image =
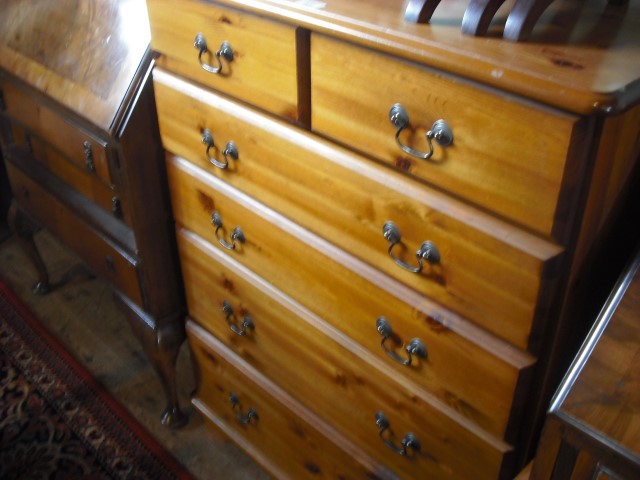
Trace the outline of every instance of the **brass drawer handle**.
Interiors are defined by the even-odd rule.
[[[256,423],[259,419],[259,416],[256,410],[252,407],[249,408],[246,413],[242,413],[240,402],[238,396],[232,392],[229,397],[230,403],[231,401],[232,408],[236,413],[236,418],[240,423],[244,424],[248,424],[252,422]]]
[[[206,71],[215,74],[219,74],[222,70],[222,64],[221,57],[224,58],[228,63],[234,60],[234,52],[229,42],[223,41],[219,49],[215,52],[214,56],[217,61],[217,66],[211,66],[210,64],[203,62],[202,55],[209,52],[206,40],[202,33],[198,33],[195,38],[194,43],[194,47],[199,50],[198,60],[202,68]]]
[[[445,120],[437,120],[432,126],[430,130],[426,132],[425,136],[427,140],[429,148],[429,153],[423,153],[408,146],[402,143],[399,138],[402,131],[409,126],[409,116],[402,104],[396,103],[391,108],[389,114],[389,118],[391,122],[396,128],[395,140],[399,147],[405,152],[415,157],[427,160],[431,158],[434,152],[433,139],[442,147],[447,147],[453,143],[453,134],[452,130]]]
[[[220,236],[219,237],[219,232],[223,227],[223,223],[221,218],[218,212],[214,212],[211,219],[211,223],[216,227],[215,232],[216,237],[220,245],[227,249],[232,250],[236,249],[236,241],[239,243],[245,243],[246,239],[243,232],[237,225],[233,230],[230,237],[231,241],[229,242]]]
[[[390,424],[384,413],[378,410],[375,415],[375,422],[379,430],[380,437],[387,447],[402,456],[407,456],[411,455],[410,452],[419,453],[421,449],[421,444],[417,437],[412,433],[408,433],[400,440],[400,446],[398,446],[394,440],[395,435],[391,429]]]
[[[253,331],[255,330],[255,326],[252,319],[249,315],[245,315],[241,324],[238,326],[235,320],[235,315],[231,303],[224,299],[222,310],[225,315],[230,328],[234,333],[240,336],[245,336],[248,332],[248,330]]]
[[[425,260],[432,265],[440,263],[441,258],[439,250],[434,243],[428,240],[423,242],[421,246],[416,252],[416,257],[418,261],[418,267],[414,267],[406,263],[400,259],[394,256],[392,251],[394,246],[401,242],[401,234],[397,226],[391,221],[387,221],[383,226],[383,236],[389,243],[388,253],[397,265],[413,273],[420,273],[423,269],[423,261]]]
[[[85,161],[85,166],[89,172],[95,173],[96,169],[94,161],[91,143],[88,141],[83,141],[83,150]]]
[[[215,145],[213,135],[209,129],[204,129],[202,135],[202,143],[207,145],[206,153],[207,157],[211,164],[221,169],[227,169],[229,164],[229,158],[236,160],[240,157],[236,146],[233,141],[228,141],[225,148],[221,152],[224,157],[224,162],[221,162],[211,155],[210,152],[211,148],[216,148]]]
[[[423,342],[419,338],[414,338],[406,345],[404,349],[408,354],[408,358],[404,359],[394,350],[388,348],[385,344],[390,337],[395,343],[401,344],[401,342],[397,334],[394,333],[390,324],[386,318],[382,316],[377,319],[376,324],[377,331],[382,337],[381,346],[390,358],[404,366],[411,366],[414,355],[419,358],[423,359],[427,359],[427,350]]]

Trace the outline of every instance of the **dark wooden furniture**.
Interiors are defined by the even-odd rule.
[[[23,243],[39,274],[35,292],[44,293],[51,287],[46,268],[46,259],[41,259],[32,237],[36,226],[45,227],[83,258],[94,272],[108,280],[125,306],[133,328],[161,378],[168,404],[162,420],[167,425],[178,426],[186,422],[177,401],[174,365],[178,350],[184,338],[183,303],[170,208],[156,118],[153,90],[150,75],[152,65],[147,15],[144,1],[97,0],[84,2],[64,1],[55,2],[10,0],[3,3],[0,21],[0,78],[2,147],[14,199],[9,215],[10,224]]]
[[[630,480],[640,478],[640,250],[616,285],[554,398],[547,418],[530,478],[534,480],[565,479]]]

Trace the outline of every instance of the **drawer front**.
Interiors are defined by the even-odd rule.
[[[298,120],[298,90],[296,60],[296,28],[202,1],[151,0],[147,2],[152,34],[152,48],[161,54],[157,61],[158,65],[260,107],[290,120]],[[223,42],[227,42],[233,52],[233,59],[229,61],[220,56],[216,56],[216,52],[221,51]],[[199,55],[200,49],[194,46],[197,33],[203,35],[209,52]],[[201,66],[201,62],[216,69],[221,68],[220,73],[212,73]]]
[[[363,152],[410,174],[480,205],[544,234],[551,234],[558,212],[564,173],[571,143],[580,141],[580,130],[577,126],[577,118],[557,111],[546,110],[504,95],[495,93],[384,55],[319,35],[312,35],[311,46],[312,86],[312,129]],[[430,150],[424,134],[432,129],[437,120],[443,119],[454,133],[451,146],[442,146],[433,140],[433,155],[427,160],[417,158],[401,150],[395,139],[397,128],[390,122],[390,110],[397,102],[404,107],[409,119],[408,127],[400,133],[399,140],[405,146],[426,154]]]
[[[74,215],[65,205],[22,172],[10,162],[6,162],[10,182],[14,195],[20,206],[43,226],[53,233],[87,262],[92,270],[105,278],[137,304],[142,304],[142,295],[138,278],[138,261],[133,257],[117,247],[100,235]]]
[[[278,325],[267,326],[268,318],[261,322],[256,318],[255,340],[268,343],[269,339],[259,340],[260,336],[273,336],[272,342],[278,344],[277,351],[255,350],[248,346],[244,352],[249,359],[256,353],[255,363],[264,365],[265,374],[276,373],[275,382],[285,381],[286,388],[340,433],[403,478],[497,478],[509,447],[485,434],[481,430],[471,431],[430,404],[422,396],[404,388],[360,358],[318,332],[306,331],[296,324],[295,317],[277,333]],[[418,456],[410,448],[405,456],[396,451],[405,432],[412,432],[421,444]],[[376,424],[376,414],[380,411],[386,414],[397,437],[389,431],[380,432]],[[385,444],[385,440],[395,445],[393,449]]]
[[[113,187],[108,148],[106,142],[96,137],[80,127],[73,124],[48,107],[40,104],[31,96],[7,83],[3,83],[2,88],[4,92],[6,113],[26,128],[29,134],[33,134],[46,142],[72,162],[96,177],[109,186]]]
[[[169,163],[169,180],[176,220],[215,246],[208,249],[241,263],[321,317],[363,345],[391,367],[421,383],[443,401],[483,427],[502,437],[511,411],[513,396],[521,370],[531,365],[533,361],[529,356],[475,327],[459,317],[298,227],[264,207],[241,196],[235,196],[228,187],[198,171],[190,163],[173,158]],[[419,361],[409,368],[400,366],[387,355],[386,349],[402,354],[402,340],[408,341],[414,337],[420,338],[427,347],[428,359]],[[231,243],[230,233],[237,224],[242,229],[246,241],[230,252],[219,244],[216,235],[224,242]],[[195,279],[205,278],[198,261],[187,253],[193,250],[186,249],[181,259],[184,271],[191,269]],[[378,317],[385,317],[398,337],[392,336],[381,346],[382,338],[377,329]],[[209,222],[214,210],[223,220],[223,227],[218,229]],[[223,287],[219,292],[199,292],[192,295],[213,298],[225,291]],[[201,302],[211,301],[202,299],[190,303],[190,308],[200,308]]]
[[[307,410],[233,354],[214,338],[192,322],[187,322],[187,333],[192,352],[199,369],[199,381],[196,394],[193,401],[196,407],[216,426],[224,432],[261,464],[277,479],[355,479],[370,478],[389,479],[397,478],[341,437]],[[231,402],[231,395],[235,396],[235,403]]]
[[[191,161],[211,174],[238,188],[384,272],[522,348],[526,348],[532,321],[536,311],[545,268],[562,250],[558,247],[454,200],[439,192],[429,189],[384,168],[238,105],[156,70],[155,87],[163,145],[170,151]],[[424,266],[420,272],[412,272],[420,266],[415,253],[427,240],[439,254],[439,261],[433,264],[421,259]],[[383,228],[391,220],[402,237],[388,252],[391,244],[383,234]],[[201,141],[203,127],[209,129],[219,148],[207,148]],[[237,160],[221,154],[225,143],[233,141],[238,153]],[[229,165],[225,170],[212,165],[208,157]]]

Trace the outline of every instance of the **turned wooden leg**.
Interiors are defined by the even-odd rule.
[[[9,208],[7,219],[9,227],[19,240],[19,244],[36,270],[38,279],[37,282],[33,288],[33,292],[37,294],[47,294],[50,290],[49,277],[46,266],[39,252],[34,240],[33,235],[39,228],[19,207],[14,199]]]
[[[428,23],[430,20],[436,8],[440,2],[440,0],[409,0],[405,10],[405,13],[404,17],[405,21],[416,23]]]
[[[153,366],[161,381],[167,402],[167,406],[161,417],[162,424],[170,428],[180,428],[188,423],[188,416],[184,414],[180,408],[177,390],[176,363],[180,348],[186,337],[182,320],[177,314],[174,319],[166,321],[161,325],[151,316],[145,312],[137,305],[125,297],[118,297],[124,303],[130,324],[134,333],[140,342],[146,355]]]
[[[506,0],[470,0],[469,4],[464,14],[461,27],[462,33],[470,35],[483,35],[487,32],[491,22],[497,11]]]
[[[517,41],[525,40],[531,33],[535,24],[543,12],[554,0],[516,0],[516,1],[506,21],[503,37],[508,40]]]

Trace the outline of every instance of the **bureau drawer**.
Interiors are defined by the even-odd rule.
[[[359,342],[381,359],[430,390],[441,400],[501,438],[505,433],[521,371],[534,363],[532,358],[383,274],[222,183],[186,161],[171,157],[168,163],[168,175],[176,221],[216,246],[207,249],[209,255],[218,250],[217,258],[231,258],[251,269],[331,324]],[[185,247],[181,261],[186,275],[193,274],[196,282],[185,281],[187,288],[202,288],[206,274],[220,276],[219,292],[200,292],[194,296],[214,297],[226,291],[220,272],[199,266],[206,261],[188,253],[196,250]],[[399,343],[417,336],[424,342],[429,353],[428,361],[419,361],[409,368],[395,364],[384,349],[402,352]],[[382,349],[377,323],[379,317],[386,317],[399,338],[391,336]],[[227,252],[217,241],[230,244],[232,231],[237,224],[241,227],[246,243],[237,243],[233,251]],[[214,211],[223,219],[223,226],[218,229],[209,222]],[[202,298],[190,308],[199,308],[211,300]]]
[[[76,165],[94,175],[112,188],[113,183],[109,155],[115,156],[115,152],[110,152],[106,142],[67,120],[51,109],[37,102],[33,97],[5,82],[0,86],[4,92],[5,113],[26,128],[28,134],[33,134],[49,144]]]
[[[158,65],[260,107],[290,120],[299,120],[298,103],[298,85],[296,61],[296,28],[294,27],[203,1],[149,0],[147,4],[150,18],[153,49],[162,55],[156,60]],[[209,51],[200,55],[200,49],[194,46],[197,34],[202,34]],[[223,42],[227,42],[233,53],[233,58],[230,62],[216,52],[222,51]],[[219,73],[208,71],[202,64],[221,69]]]
[[[58,199],[33,180],[11,162],[6,161],[7,169],[10,182],[14,195],[20,206],[40,224],[49,230],[87,262],[94,272],[104,277],[123,293],[136,303],[142,304],[142,295],[138,278],[138,260],[86,224]]]
[[[313,34],[311,44],[312,86],[312,129],[419,178],[549,236],[562,226],[555,225],[567,207],[561,200],[563,184],[571,185],[573,178],[563,178],[577,162],[572,146],[586,145],[584,125],[578,123],[578,118],[561,112],[548,109],[447,76],[401,60],[319,35]],[[443,147],[434,139],[433,155],[429,160],[419,159],[404,152],[395,141],[397,129],[390,121],[391,107],[398,103],[404,107],[409,119],[408,127],[400,133],[399,141],[408,147],[426,154],[430,151],[425,135],[440,118],[447,123],[453,134],[453,144]]]
[[[526,348],[531,325],[537,310],[542,311],[539,293],[548,270],[562,250],[556,246],[403,176],[342,149],[210,93],[156,69],[154,74],[160,129],[165,148],[191,161],[211,174],[234,186],[365,261],[522,348]],[[426,240],[438,251],[441,260],[433,265],[423,260],[424,268],[419,272],[407,271],[419,267],[415,252]],[[383,226],[391,220],[401,235],[400,242],[392,246],[383,234]],[[203,127],[209,129],[218,147],[208,149],[201,141]],[[231,140],[239,154],[235,160],[221,153]],[[224,170],[211,165],[208,155],[220,164],[228,164]]]
[[[244,449],[276,478],[293,480],[310,478],[337,479],[356,479],[368,478],[391,479],[396,477],[351,444],[284,392],[237,357],[223,345],[190,320],[187,324],[187,332],[191,349],[199,369],[198,384],[193,403],[208,419]]]
[[[479,429],[469,429],[428,403],[428,397],[404,388],[383,375],[349,351],[336,344],[319,332],[307,332],[292,318],[284,331],[276,332],[277,326],[267,327],[268,318],[256,326],[255,341],[269,343],[269,339],[259,340],[274,334],[273,344],[279,344],[276,351],[264,358],[255,359],[253,363],[264,364],[265,375],[269,377],[274,373],[276,383],[285,382],[285,388],[308,408],[335,428],[341,434],[403,478],[488,478],[497,479],[510,447],[490,437]],[[384,411],[397,422],[392,428],[399,434],[397,440],[388,432],[383,432],[382,437],[399,445],[400,439],[407,431],[413,432],[421,444],[420,454],[404,456],[386,446],[379,436],[375,421],[376,411]],[[265,349],[247,347],[245,354],[250,358],[254,354],[264,355],[270,353]],[[272,365],[266,365],[271,361],[277,361]]]

